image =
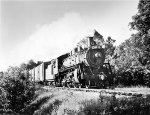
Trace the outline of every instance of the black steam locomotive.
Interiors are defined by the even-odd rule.
[[[58,86],[75,87],[87,87],[85,88],[93,87],[104,88],[108,87],[112,85],[113,78],[113,74],[111,70],[110,64],[105,62],[105,50],[103,47],[103,37],[96,31],[95,31],[93,36],[89,36],[84,39],[78,43],[76,48],[75,48],[70,52],[60,56],[48,62],[44,62],[38,66],[30,70],[31,80],[37,82],[42,82],[46,84]]]

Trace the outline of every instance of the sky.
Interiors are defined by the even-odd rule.
[[[128,25],[132,20],[132,16],[136,14],[137,10],[138,0],[66,0],[30,0],[0,0],[0,71],[4,71],[10,66],[15,66],[32,59],[36,62],[37,61],[49,61],[54,58],[62,54],[69,52],[72,48],[76,46],[77,42],[86,36],[91,35],[95,28],[105,39],[109,36],[116,40],[116,45],[118,45],[124,41],[124,40],[129,38],[132,33]]]

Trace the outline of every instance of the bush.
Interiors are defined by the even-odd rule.
[[[3,96],[0,96],[0,101],[1,105],[0,107],[1,111],[0,112],[2,113],[6,113],[11,111],[17,113],[21,113],[22,109],[26,107],[32,100],[34,96],[35,92],[35,88],[33,84],[27,79],[19,79],[25,76],[23,75],[25,74],[19,74],[22,72],[20,71],[19,71],[20,73],[18,74],[17,74],[13,71],[14,72],[10,71],[14,74],[12,75],[13,74],[8,74],[8,73],[3,76],[3,79],[0,80],[0,91],[2,92]],[[4,100],[6,101],[3,101]]]
[[[140,85],[141,86],[145,86],[150,87],[150,70],[143,68],[131,68],[125,71],[118,71],[116,76],[115,79],[115,85],[117,86],[121,86],[119,85],[127,87],[128,86],[136,86]]]

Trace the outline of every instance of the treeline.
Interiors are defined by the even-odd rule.
[[[116,76],[115,78],[116,82],[117,85],[121,84],[122,85],[128,86],[135,85],[144,85],[150,87],[150,0],[140,0],[138,6],[138,13],[132,17],[132,22],[129,23],[131,29],[138,31],[136,33],[131,35],[131,37],[121,44],[114,48],[116,49],[110,53],[114,55],[108,55],[107,58],[111,64],[114,68],[114,72]]]
[[[110,51],[110,48],[109,51],[110,53],[107,54],[107,60],[109,61],[113,68],[113,71],[115,75],[114,82],[116,86],[135,86],[139,85],[146,86],[150,87],[150,60],[149,62],[150,57],[145,56],[145,52],[143,49],[142,48],[144,44],[139,40],[140,38],[141,37],[136,34],[133,34],[131,37],[124,42],[118,46],[116,47],[112,45],[115,49]],[[147,53],[149,54],[149,52],[146,52]],[[110,55],[111,54],[113,55]]]
[[[136,34],[134,35],[132,35],[130,39],[127,40],[116,48],[113,55],[110,60],[111,65],[115,66],[114,67],[114,69],[116,76],[116,83],[117,85],[121,84],[124,86],[135,86],[139,85],[146,86],[150,87],[150,63],[149,58],[145,56],[145,52],[142,48],[144,44],[143,45],[139,39]]]

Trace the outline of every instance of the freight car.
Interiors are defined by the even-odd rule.
[[[77,87],[88,87],[86,88],[93,87],[104,88],[108,87],[112,85],[113,78],[113,74],[111,70],[110,64],[105,62],[105,51],[103,41],[103,37],[96,31],[95,31],[93,36],[89,36],[84,39],[78,43],[76,47],[70,52],[60,56],[48,62],[44,62],[35,68],[31,70],[32,79],[35,81],[42,81],[46,83],[53,84],[57,86]]]

